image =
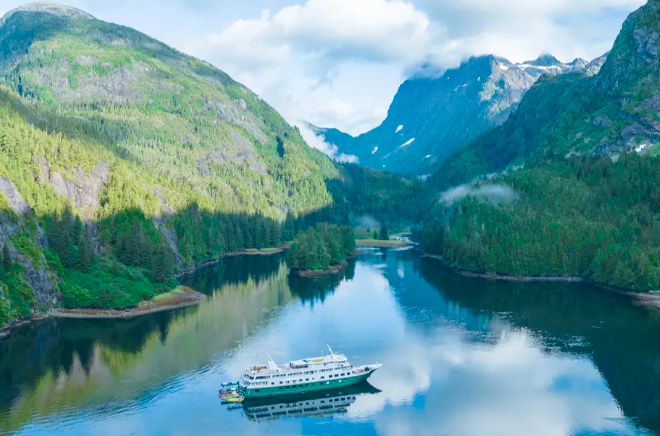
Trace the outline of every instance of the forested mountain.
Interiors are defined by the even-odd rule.
[[[342,153],[356,155],[362,165],[415,176],[429,174],[456,150],[486,131],[503,123],[516,108],[524,95],[542,74],[557,75],[574,72],[593,75],[602,64],[602,58],[590,63],[579,58],[567,65],[550,55],[544,55],[533,61],[516,64],[492,55],[472,58],[462,64],[458,68],[449,70],[439,77],[415,77],[402,84],[389,110],[386,120],[377,128],[343,144],[336,143]]]
[[[623,288],[641,290],[660,289],[660,241],[658,237],[660,161],[657,157],[660,139],[660,121],[657,102],[660,89],[660,0],[650,0],[645,6],[629,16],[600,72],[592,77],[576,74],[541,78],[525,96],[518,109],[503,125],[483,135],[450,158],[429,181],[438,188],[449,189],[442,196],[444,204],[437,207],[425,224],[424,243],[426,251],[442,255],[446,262],[458,268],[477,272],[538,276],[572,275]]]
[[[278,246],[323,217],[333,221],[350,221],[353,205],[344,201],[344,189],[353,183],[322,153],[307,146],[299,132],[255,94],[219,70],[129,28],[100,21],[81,10],[40,1],[9,12],[0,23],[0,327],[8,321],[62,304],[68,307],[128,308],[169,288],[173,271],[189,268],[225,253],[246,249]],[[384,203],[374,203],[364,208],[376,214],[383,210]]]
[[[484,134],[445,161],[431,180],[434,185],[443,188],[472,180],[475,176],[504,170],[507,166],[521,164],[534,156],[613,155],[626,151],[653,153],[660,138],[659,98],[660,84],[658,75],[660,62],[658,55],[660,44],[657,39],[660,28],[660,1],[650,0],[646,5],[628,17],[600,72],[592,77],[575,74],[559,76],[543,76],[524,97],[517,111],[510,116],[506,123]]]

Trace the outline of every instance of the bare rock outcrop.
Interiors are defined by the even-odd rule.
[[[91,174],[87,174],[82,168],[78,167],[75,170],[72,178],[66,178],[61,174],[57,172],[50,173],[50,183],[58,193],[65,197],[77,207],[83,211],[83,218],[89,219],[93,218],[97,210],[100,206],[100,193],[107,182],[109,177],[109,165],[100,160],[99,163],[93,170]]]
[[[28,213],[32,210],[29,205],[24,199],[18,191],[12,181],[0,176],[0,191],[3,192],[9,201],[9,205],[16,214],[20,215]]]

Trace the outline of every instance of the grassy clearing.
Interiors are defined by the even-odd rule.
[[[138,309],[145,309],[163,306],[170,306],[179,304],[190,299],[196,292],[189,288],[183,286],[179,286],[171,291],[156,296],[149,301],[144,301],[138,305]]]
[[[248,254],[271,253],[274,253],[282,251],[282,247],[277,247],[273,248],[252,249],[243,250]]]
[[[364,239],[360,240],[356,240],[356,245],[365,247],[366,246],[377,247],[392,248],[396,248],[407,247],[411,245],[403,241],[391,240],[386,240]]]

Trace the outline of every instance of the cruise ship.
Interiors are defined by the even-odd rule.
[[[301,394],[328,389],[334,389],[354,385],[366,380],[382,365],[378,363],[356,367],[350,364],[345,356],[341,354],[335,354],[329,346],[330,354],[326,356],[292,361],[283,365],[277,365],[271,358],[266,365],[249,366],[245,370],[239,382],[231,388],[235,394],[224,398],[228,402],[239,402],[253,398],[270,397],[268,396]]]

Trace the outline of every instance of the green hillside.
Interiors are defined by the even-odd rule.
[[[536,276],[579,276],[604,284],[643,291],[660,289],[660,269],[659,208],[660,160],[656,157],[660,138],[660,119],[658,115],[657,96],[659,91],[660,1],[651,0],[627,19],[611,53],[600,72],[592,77],[569,75],[543,78],[527,93],[516,112],[501,126],[485,134],[449,159],[429,182],[443,191],[444,205],[437,207],[425,223],[424,246],[427,251],[442,255],[446,262],[458,268],[476,272]]]
[[[188,269],[229,252],[271,247],[293,240],[298,232],[323,221],[346,225],[354,215],[367,214],[403,222],[419,221],[431,206],[434,193],[423,185],[380,172],[335,166],[324,154],[307,146],[299,132],[258,96],[216,68],[177,51],[130,28],[103,22],[81,11],[51,3],[33,3],[8,13],[0,22],[0,327],[9,321],[60,306],[68,308],[129,308],[173,287],[172,272]]]
[[[81,11],[49,3],[34,3],[8,13],[0,22],[0,244],[2,248],[0,275],[0,326],[9,320],[62,304],[68,307],[130,307],[170,287],[173,269],[185,269],[229,251],[279,245],[282,241],[282,220],[332,206],[332,198],[325,184],[340,174],[328,158],[305,144],[298,130],[288,125],[280,115],[252,92],[212,66],[181,53],[134,30],[98,20]]]
[[[525,276],[575,276],[587,278],[598,283],[643,291],[660,289],[660,159],[625,153],[616,163],[604,156],[539,162],[523,170],[496,177],[487,183],[474,188],[472,195],[465,197],[450,207],[438,206],[425,225],[423,242],[426,252],[442,255],[447,263],[459,269],[481,273],[496,273]],[[499,197],[494,187],[515,193],[515,198]]]

